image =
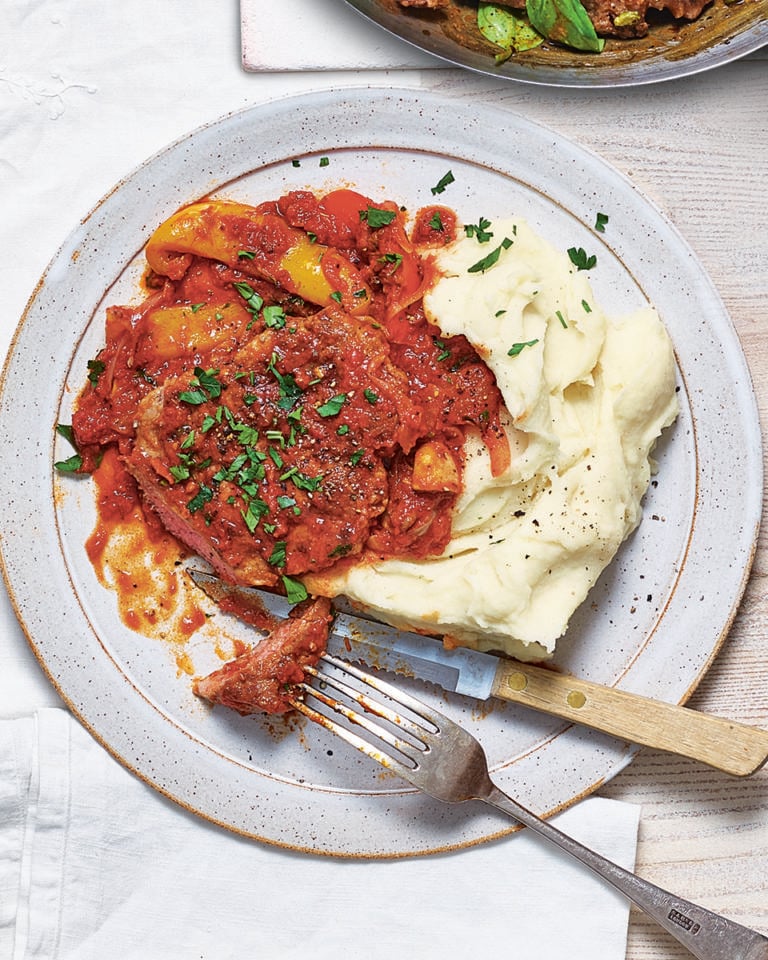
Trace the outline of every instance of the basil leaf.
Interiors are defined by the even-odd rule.
[[[488,40],[501,48],[509,56],[513,52],[520,52],[534,48],[543,42],[543,37],[524,20],[505,7],[501,7],[494,3],[481,2],[478,9],[477,24],[482,35]],[[507,59],[502,54],[497,59]]]
[[[605,41],[597,36],[594,26],[580,0],[526,0],[526,11],[533,26],[547,38],[576,49],[594,52],[603,51]]]

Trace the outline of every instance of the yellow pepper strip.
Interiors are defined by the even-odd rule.
[[[290,226],[276,214],[260,212],[250,206],[230,201],[208,201],[189,205],[176,212],[155,230],[146,246],[146,258],[153,272],[174,280],[182,278],[194,256],[212,259],[241,270],[244,274],[265,279],[311,303],[324,306],[338,301],[351,313],[363,313],[370,302],[370,291],[359,273],[339,251],[311,240],[307,234]],[[326,256],[335,269],[324,270]],[[338,271],[339,258],[344,260],[346,269]]]

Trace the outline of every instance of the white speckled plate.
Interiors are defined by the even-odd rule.
[[[479,805],[444,806],[407,788],[317,727],[276,735],[273,723],[207,708],[194,698],[166,643],[130,632],[118,617],[114,595],[99,585],[83,548],[95,516],[90,482],[53,475],[52,462],[69,454],[53,427],[68,420],[70,402],[103,338],[103,306],[133,296],[144,243],[155,225],[180,205],[210,192],[259,202],[293,188],[352,183],[375,199],[395,197],[412,209],[435,200],[429,189],[450,169],[455,179],[441,198],[469,221],[518,212],[559,246],[582,246],[599,258],[591,277],[598,297],[611,312],[622,312],[649,301],[658,307],[674,341],[680,369],[681,417],[659,450],[659,472],[646,501],[646,519],[594,590],[558,649],[557,664],[592,680],[675,702],[684,702],[705,672],[729,628],[750,566],[761,506],[761,452],[756,408],[744,359],[723,305],[690,249],[664,217],[629,182],[598,158],[555,134],[502,109],[405,90],[360,90],[320,93],[279,101],[225,117],[166,149],[120,183],[73,232],[42,277],[19,329],[5,369],[0,404],[5,460],[0,479],[4,573],[18,616],[42,665],[75,714],[127,767],[185,807],[242,834],[306,851],[349,856],[410,855],[476,843],[510,830],[510,823]],[[634,750],[625,743],[508,705],[481,705],[454,697],[445,706],[483,740],[499,783],[542,814],[549,814],[588,794],[629,762]],[[214,652],[192,638],[189,651],[199,672]],[[604,235],[592,229],[598,210],[610,216]]]

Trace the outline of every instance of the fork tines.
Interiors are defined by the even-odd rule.
[[[302,695],[290,698],[292,705],[305,716],[339,736],[377,762],[408,779],[408,774],[419,767],[419,757],[430,749],[423,735],[438,733],[439,727],[425,713],[425,707],[406,693],[342,660],[327,654],[313,667],[306,667],[305,672],[313,678],[294,687]],[[357,729],[361,729],[391,749],[384,750],[359,734]],[[368,689],[378,695],[375,699],[368,694]]]

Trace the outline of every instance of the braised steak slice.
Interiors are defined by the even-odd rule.
[[[290,329],[264,330],[243,346],[225,365],[170,377],[139,403],[135,442],[125,461],[148,502],[172,534],[210,563],[223,580],[274,587],[282,577],[325,570],[343,557],[359,554],[388,502],[387,458],[414,445],[422,429],[422,412],[410,397],[407,376],[391,362],[386,334],[373,322],[351,317],[340,310],[327,310],[308,318],[289,317]]]
[[[283,714],[293,709],[286,699],[287,688],[304,680],[304,666],[314,665],[325,651],[329,628],[332,621],[330,601],[324,598],[306,601],[293,608],[288,619],[283,621],[250,651],[228,662],[218,670],[194,682],[194,692],[207,700],[230,708],[243,715],[260,712]]]

